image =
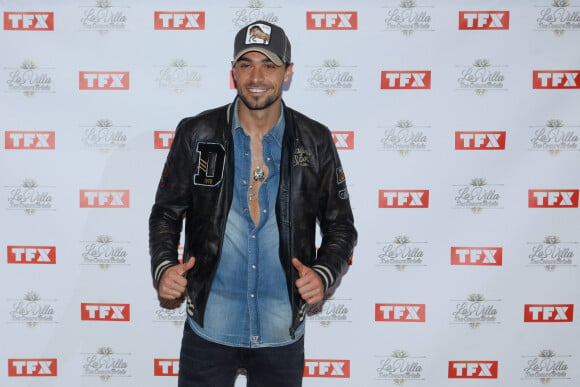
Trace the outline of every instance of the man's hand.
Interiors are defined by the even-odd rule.
[[[300,295],[305,302],[310,305],[315,304],[323,300],[324,294],[324,286],[322,281],[318,274],[312,269],[305,265],[299,260],[293,257],[292,262],[293,266],[297,269],[299,276],[295,283]]]
[[[173,300],[182,297],[186,289],[187,281],[184,275],[195,266],[195,258],[191,256],[190,260],[185,263],[174,266],[165,271],[161,279],[158,290],[159,297],[164,299]]]

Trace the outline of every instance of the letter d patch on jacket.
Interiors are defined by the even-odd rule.
[[[211,186],[216,186],[222,181],[225,163],[225,149],[221,144],[215,143],[198,143],[196,149],[199,155],[198,171],[194,176],[194,185]]]

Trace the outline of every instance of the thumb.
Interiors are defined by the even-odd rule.
[[[301,277],[306,274],[305,271],[307,268],[299,259],[295,258],[293,258],[292,261],[293,266],[295,267]]]
[[[191,257],[189,260],[181,265],[181,275],[185,274],[188,271],[194,267],[195,263],[195,257]]]

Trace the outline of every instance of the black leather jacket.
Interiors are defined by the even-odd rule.
[[[162,174],[149,220],[149,239],[153,281],[156,289],[165,270],[178,263],[178,248],[184,217],[185,227],[183,260],[196,257],[196,265],[186,274],[188,303],[187,313],[203,326],[204,312],[210,289],[219,261],[228,213],[232,201],[234,173],[233,139],[230,119],[233,103],[182,120],[178,125]],[[318,273],[327,289],[335,284],[345,274],[357,238],[344,175],[330,131],[323,125],[284,105],[285,129],[283,138],[279,188],[276,210],[280,239],[279,257],[286,276],[293,317],[290,328],[290,336],[304,318],[305,305],[294,284],[298,274],[290,261],[295,256]],[[316,250],[315,237],[317,220],[322,236],[320,247]]]

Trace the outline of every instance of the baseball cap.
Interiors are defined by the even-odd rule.
[[[234,62],[238,60],[243,54],[253,51],[257,51],[267,56],[275,65],[280,66],[285,63],[290,63],[291,57],[291,45],[283,29],[278,26],[268,22],[259,20],[252,23],[242,28],[236,35],[234,45]]]

